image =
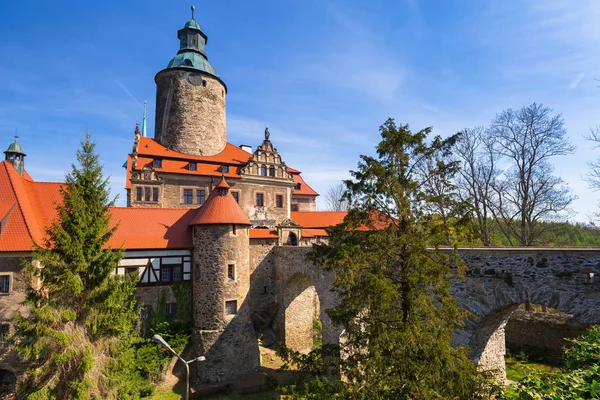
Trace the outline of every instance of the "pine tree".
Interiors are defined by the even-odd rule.
[[[39,261],[42,267],[37,269],[30,262],[27,266],[33,283],[26,300],[31,312],[17,321],[17,348],[30,363],[25,378],[18,388],[18,395],[30,399],[136,398],[139,391],[149,385],[135,370],[134,362],[135,354],[132,344],[136,339],[136,328],[139,312],[135,297],[136,277],[131,275],[125,277],[111,276],[123,254],[122,249],[109,249],[106,245],[118,226],[111,226],[110,207],[113,203],[90,134],[86,132],[86,137],[77,153],[78,166],[74,165],[61,190],[62,201],[57,204],[57,219],[47,228],[44,242],[35,245],[34,259]],[[41,282],[41,290],[36,290],[35,281]]]
[[[335,288],[340,298],[340,304],[328,312],[332,321],[344,328],[341,342],[339,368],[344,379],[329,385],[318,379],[308,383],[300,397],[354,399],[457,399],[478,398],[483,392],[475,366],[467,356],[466,349],[453,347],[451,341],[454,330],[462,325],[465,315],[451,295],[448,279],[451,273],[460,273],[461,263],[456,254],[444,253],[430,247],[438,240],[437,227],[432,227],[429,215],[427,183],[447,173],[456,167],[444,161],[456,139],[456,135],[444,140],[436,136],[429,145],[426,141],[431,127],[412,134],[407,125],[397,126],[392,118],[380,127],[382,140],[377,147],[377,157],[362,156],[357,171],[351,171],[353,179],[346,181],[346,196],[352,199],[351,208],[344,222],[331,230],[329,244],[317,245],[312,254],[313,260],[335,274]],[[307,364],[325,361],[326,357],[293,355],[282,351],[293,362],[299,363],[301,370],[315,372]]]

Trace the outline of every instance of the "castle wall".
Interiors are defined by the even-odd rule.
[[[302,196],[292,196],[292,204],[295,205],[294,211],[317,211],[316,204],[316,197]]]
[[[226,89],[218,79],[198,72],[174,69],[160,71],[155,78],[157,86],[155,128],[155,138],[165,146],[181,153],[195,155],[212,155],[220,153],[226,146]]]

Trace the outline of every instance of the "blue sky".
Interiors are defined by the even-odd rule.
[[[570,140],[579,147],[574,155],[554,159],[555,171],[567,182],[579,198],[572,204],[581,222],[598,209],[599,194],[590,191],[582,177],[599,152],[583,139],[591,127],[600,124],[600,67],[600,2],[593,0],[548,0],[480,1],[476,0],[318,1],[219,1],[196,3],[196,19],[208,37],[207,56],[227,86],[228,140],[234,144],[260,144],[265,124],[271,129],[271,139],[289,165],[302,171],[306,181],[323,194],[355,167],[359,154],[371,154],[379,139],[378,126],[390,116],[416,130],[431,125],[435,132],[445,136],[470,126],[485,125],[500,111],[540,101],[563,115]],[[153,135],[155,88],[154,77],[178,51],[177,31],[190,16],[190,1],[54,1],[0,1],[0,147],[8,147],[16,130],[27,153],[26,167],[35,180],[63,180],[86,129],[92,132],[114,192],[124,204],[124,171],[121,167],[132,147],[134,124],[141,122],[143,101],[148,100],[148,131]]]

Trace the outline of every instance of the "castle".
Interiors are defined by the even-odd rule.
[[[154,138],[147,137],[145,115],[141,133],[136,126],[133,141],[133,148],[126,161],[127,207],[112,207],[112,221],[120,225],[110,242],[111,246],[125,248],[125,257],[115,268],[115,274],[135,273],[139,275],[138,297],[146,309],[156,310],[161,299],[166,302],[166,314],[173,314],[178,300],[172,288],[178,285],[190,285],[193,322],[193,356],[206,355],[198,375],[203,382],[234,378],[259,367],[258,335],[267,330],[272,339],[285,340],[285,329],[277,326],[278,299],[274,264],[275,248],[302,247],[327,240],[326,227],[340,223],[345,213],[316,212],[316,193],[303,179],[300,171],[287,166],[272,142],[267,127],[262,141],[254,151],[247,145],[237,146],[226,141],[226,85],[209,62],[206,51],[207,37],[193,17],[177,32],[179,51],[156,76],[156,117]],[[60,182],[37,182],[26,172],[24,151],[16,140],[5,152],[5,160],[0,163],[0,348],[0,370],[8,374],[19,374],[24,366],[13,351],[6,347],[4,337],[12,330],[11,321],[16,312],[26,312],[21,304],[25,297],[26,285],[20,262],[23,257],[32,260],[31,250],[34,242],[41,243],[45,229],[56,216],[54,202],[60,200]],[[313,319],[319,312],[315,289],[307,286],[301,290],[299,314],[307,314],[287,341],[298,349],[310,349],[312,338],[311,330]]]

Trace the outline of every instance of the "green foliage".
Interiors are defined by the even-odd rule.
[[[27,299],[31,314],[17,318],[17,350],[30,361],[25,380],[18,387],[18,396],[30,399],[87,399],[106,398],[133,399],[148,391],[149,383],[136,369],[133,361],[139,311],[135,295],[137,280],[134,276],[110,276],[124,254],[122,250],[109,249],[106,245],[117,227],[111,227],[110,207],[113,203],[96,154],[94,150],[95,145],[87,134],[77,155],[78,165],[73,165],[61,191],[63,201],[56,205],[58,217],[46,230],[46,238],[34,248],[34,258],[44,267],[38,268],[30,263],[25,266],[32,280]],[[42,290],[35,290],[36,282],[43,282]]]
[[[407,125],[398,126],[390,119],[380,128],[382,140],[377,147],[377,157],[362,156],[357,171],[352,171],[353,180],[346,181],[346,197],[353,202],[344,223],[331,229],[330,244],[316,246],[311,255],[312,260],[335,273],[334,287],[340,298],[339,306],[327,311],[333,321],[345,329],[341,339],[339,369],[345,379],[327,379],[322,375],[336,358],[329,345],[305,355],[282,350],[278,353],[302,371],[319,378],[296,387],[293,391],[297,398],[383,399],[466,399],[486,396],[486,389],[465,349],[452,347],[451,338],[454,330],[462,325],[465,315],[451,295],[447,278],[453,267],[456,274],[462,273],[464,266],[455,252],[441,252],[428,246],[439,244],[438,224],[432,224],[433,197],[427,183],[442,177],[439,183],[448,182],[456,167],[447,156],[457,136],[443,140],[437,136],[428,144],[426,140],[431,127],[412,134]],[[446,218],[442,236],[444,244],[454,239],[450,233],[457,218]],[[443,199],[446,209],[459,209],[450,196]],[[445,192],[443,187],[435,187],[441,193]]]
[[[499,400],[518,399],[551,399],[571,400],[580,399],[600,399],[600,326],[595,326],[590,328],[582,338],[571,340],[573,346],[565,350],[565,369],[559,372],[545,372],[530,368],[527,369],[527,376],[520,380],[517,385],[498,398]]]

